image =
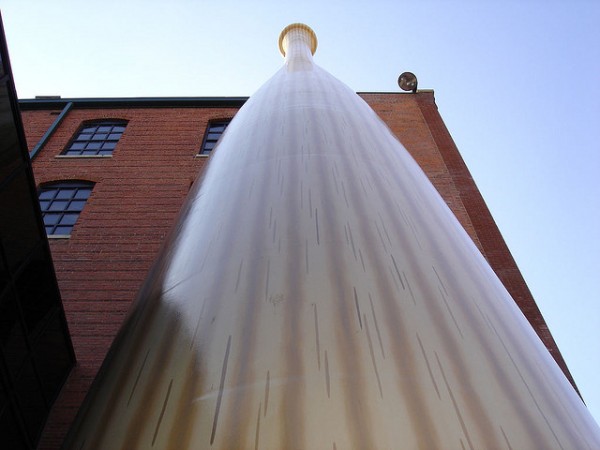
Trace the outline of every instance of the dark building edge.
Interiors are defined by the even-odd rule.
[[[2,18],[0,14],[0,87],[4,92],[0,100],[1,104],[0,111],[10,110],[10,122],[5,122],[4,117],[0,120],[3,136],[14,133],[16,150],[16,161],[10,161],[11,142],[2,142],[0,146],[2,161],[14,165],[0,180],[0,191],[7,189],[23,175],[25,179],[27,192],[19,192],[28,200],[27,204],[19,203],[16,208],[28,209],[33,216],[29,223],[19,223],[18,227],[35,229],[37,242],[33,244],[26,255],[16,266],[12,268],[4,246],[5,241],[9,243],[12,235],[19,236],[11,226],[10,219],[3,223],[0,239],[5,239],[4,232],[9,232],[9,239],[0,243],[0,268],[6,271],[6,279],[2,276],[2,282],[6,281],[6,286],[0,285],[0,303],[5,305],[14,297],[22,326],[27,317],[22,303],[38,299],[24,298],[15,288],[17,279],[34,270],[45,271],[49,277],[44,296],[54,300],[54,304],[48,307],[45,316],[36,326],[41,326],[36,332],[38,336],[33,340],[25,326],[26,356],[23,361],[21,371],[30,362],[35,376],[24,385],[33,392],[37,388],[41,394],[45,408],[43,415],[33,420],[21,411],[23,407],[20,402],[21,392],[17,389],[5,360],[5,348],[0,349],[0,387],[4,393],[4,404],[0,404],[0,429],[3,444],[11,447],[18,444],[22,448],[36,448],[53,405],[76,363],[76,359],[61,298],[49,244],[45,231],[31,160],[29,156],[9,55]],[[61,356],[66,358],[67,363],[56,377],[55,384],[44,386],[44,370],[48,370],[36,356],[40,351],[41,336],[51,331],[53,319],[58,319],[58,329],[62,336],[64,346],[60,347],[54,342],[53,354],[59,359],[58,352],[67,352]],[[2,201],[0,205],[0,223],[6,217],[15,216],[15,203]],[[15,420],[13,424],[17,429],[3,429],[11,424],[5,420],[10,411]],[[19,440],[13,442],[8,435]],[[34,386],[33,380],[38,381]]]

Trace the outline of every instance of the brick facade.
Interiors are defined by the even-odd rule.
[[[197,156],[209,120],[233,117],[236,107],[163,107],[140,107],[132,99],[127,107],[73,107],[32,162],[37,184],[63,180],[83,180],[95,183],[94,189],[69,239],[52,239],[50,243],[64,305],[77,357],[77,364],[55,405],[47,424],[40,448],[58,448],[154,260],[156,254],[174,222],[191,185],[201,171],[207,159]],[[494,269],[563,370],[571,378],[542,317],[482,198],[439,115],[432,91],[424,91],[414,95],[407,94],[367,93],[361,95],[388,125],[420,165]],[[94,119],[117,119],[129,121],[112,157],[63,157],[59,155],[83,122]],[[22,115],[29,148],[33,149],[61,111],[54,105],[47,108],[24,108]]]

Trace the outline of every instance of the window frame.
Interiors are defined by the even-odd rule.
[[[112,157],[116,148],[126,129],[128,121],[121,119],[95,119],[83,122],[79,127],[60,154],[59,157],[65,158],[103,158]],[[111,127],[107,130],[99,130],[103,127]],[[115,132],[115,127],[123,128]],[[94,148],[88,147],[90,144],[94,144]],[[79,148],[72,148],[75,146],[79,146]],[[89,136],[84,139],[83,136]]]
[[[94,189],[95,183],[89,181],[79,180],[63,180],[41,184],[38,189],[38,199],[40,206],[45,231],[48,238],[70,238],[74,228]],[[56,217],[56,220],[52,222],[45,218],[49,216]],[[65,217],[70,217],[66,221],[62,222]],[[50,195],[42,196],[48,193],[53,193]],[[74,191],[70,195],[69,191]],[[60,229],[61,232],[55,232]]]
[[[204,135],[203,139],[202,144],[198,153],[198,156],[202,157],[206,157],[210,156],[224,133],[231,122],[232,118],[221,118],[217,119],[211,119],[207,124]],[[223,130],[219,132],[212,131],[212,128],[220,127],[224,126]],[[218,137],[215,139],[208,137],[212,134],[218,134]],[[208,149],[206,148],[207,144],[212,144],[212,147]]]

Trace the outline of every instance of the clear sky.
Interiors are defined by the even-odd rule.
[[[454,0],[271,1],[97,0],[76,1],[0,0],[18,94],[23,99],[45,94],[66,97],[204,96],[249,96],[283,64],[276,45],[279,32],[291,22],[304,22],[314,29],[319,39],[315,62],[357,91],[397,91],[397,76],[408,69],[417,75],[420,88],[434,89],[439,109],[517,262],[593,415],[600,423],[600,180],[600,2],[596,0]]]

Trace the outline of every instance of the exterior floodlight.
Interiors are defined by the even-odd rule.
[[[413,73],[409,72],[404,72],[399,76],[398,80],[398,84],[401,89],[405,91],[411,91],[416,94],[418,83],[417,77]]]

